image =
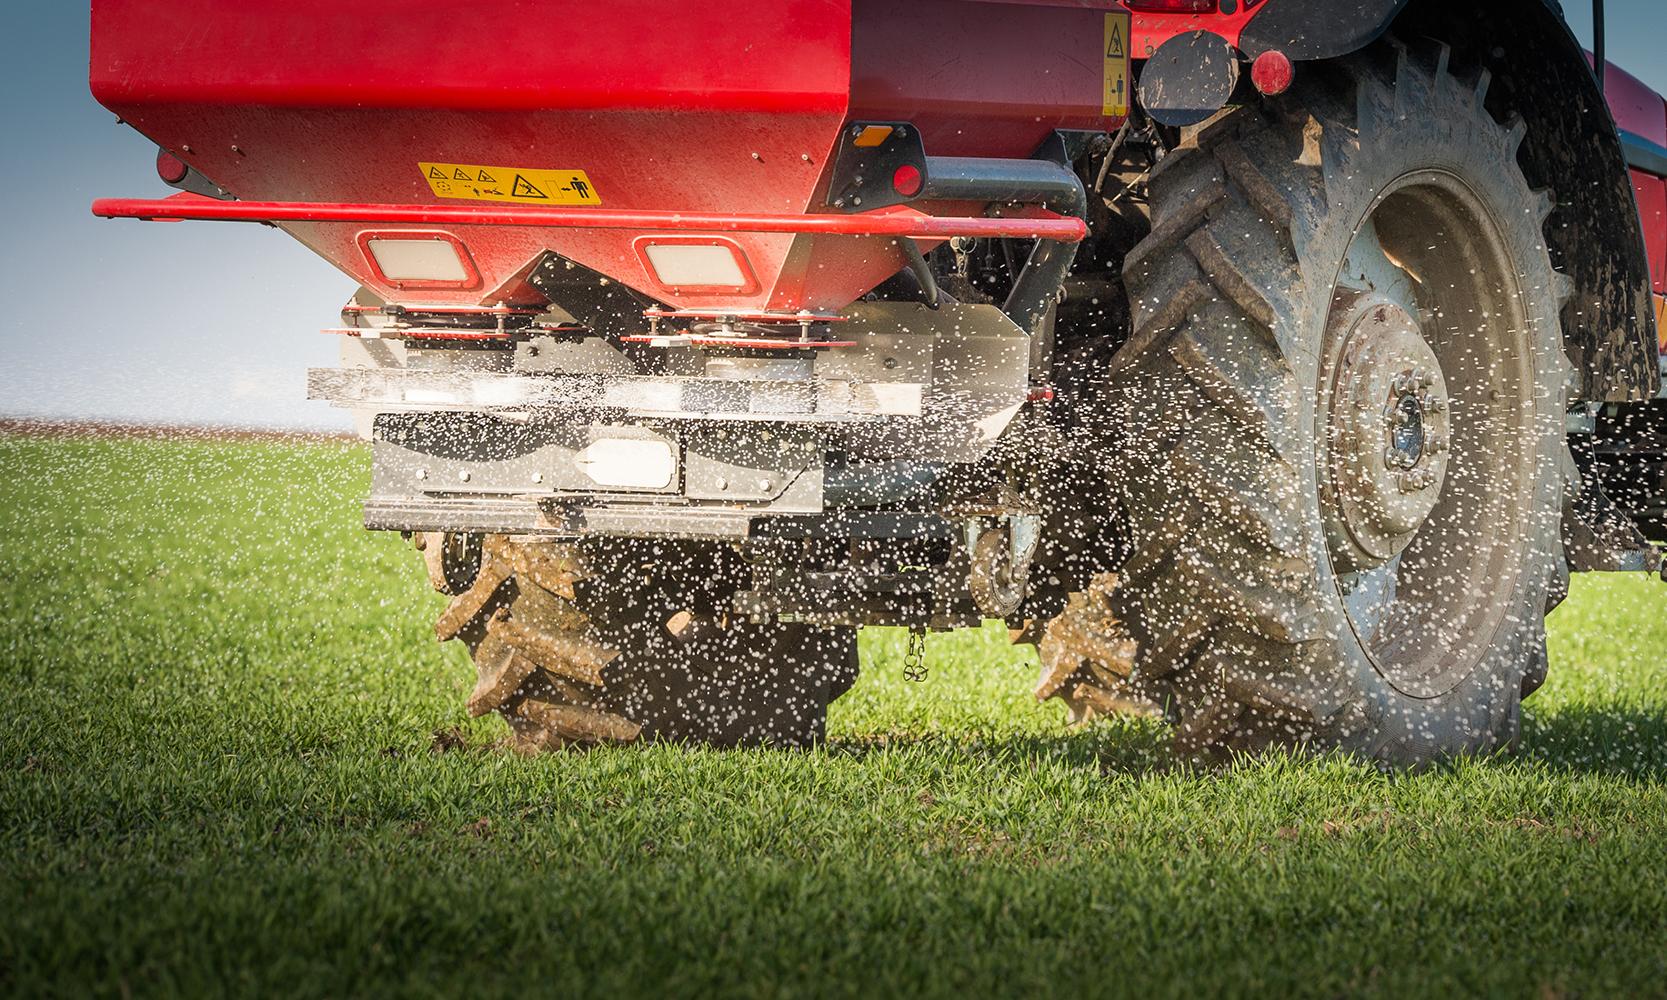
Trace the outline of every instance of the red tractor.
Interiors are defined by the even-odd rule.
[[[249,221],[279,226],[364,286],[341,313],[341,367],[310,372],[309,394],[356,412],[375,466],[366,527],[410,534],[449,603],[437,632],[468,647],[479,673],[469,710],[503,715],[523,750],[650,738],[795,747],[821,738],[827,705],[853,682],[857,626],[951,629],[997,618],[1042,649],[1041,697],[1060,697],[1076,718],[1129,709],[1167,713],[1188,755],[1288,746],[1339,749],[1397,766],[1508,745],[1546,668],[1544,615],[1565,596],[1570,570],[1660,570],[1667,529],[1667,416],[1659,330],[1667,265],[1667,103],[1616,68],[1583,53],[1553,2],[1398,0],[824,0],[411,5],[397,0],[93,0],[91,83],[96,99],[155,142],[172,198],[96,202],[102,217]]]

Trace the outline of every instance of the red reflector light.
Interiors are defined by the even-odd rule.
[[[1216,11],[1217,0],[1125,0],[1125,6],[1134,11],[1158,13],[1204,13]]]
[[[918,194],[922,187],[922,175],[918,168],[910,164],[903,164],[897,168],[893,175],[892,182],[895,191],[905,197],[912,197]]]
[[[1259,92],[1265,95],[1274,96],[1281,94],[1290,88],[1294,80],[1294,67],[1290,59],[1280,51],[1269,50],[1257,56],[1252,64],[1251,74],[1253,83]]]
[[[166,183],[171,185],[180,183],[185,180],[189,172],[189,166],[181,160],[164,149],[159,148],[156,160],[156,167],[159,177]]]

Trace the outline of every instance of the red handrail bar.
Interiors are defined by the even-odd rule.
[[[697,213],[528,206],[509,208],[461,206],[223,201],[195,196],[176,196],[165,199],[95,199],[91,212],[98,217],[166,221],[326,222],[381,224],[518,226],[623,230],[778,233],[905,237],[938,240],[959,236],[987,238],[1029,238],[1068,243],[1080,242],[1087,234],[1086,224],[1079,219],[1036,210],[1034,217],[934,217],[903,209],[886,209],[850,215],[780,215]]]

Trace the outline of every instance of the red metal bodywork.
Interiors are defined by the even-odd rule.
[[[832,154],[847,122],[868,119],[912,122],[932,155],[1029,157],[1054,129],[1113,130],[1121,121],[1102,115],[1102,24],[1112,0],[777,0],[712,0],[698,4],[621,0],[600,5],[494,0],[436,6],[393,0],[96,0],[93,6],[91,84],[99,102],[242,201],[193,205],[170,198],[171,212],[259,212],[383,297],[439,303],[533,302],[541,298],[523,279],[548,249],[677,307],[785,311],[839,309],[906,264],[895,235],[942,238],[962,231],[911,210],[831,217],[823,204]],[[595,210],[441,199],[427,186],[419,161],[585,171],[602,202]],[[646,230],[722,231],[744,255],[755,286],[717,294],[662,287],[632,244]],[[401,289],[380,278],[359,242],[368,222],[380,230],[439,229],[465,246],[481,280],[472,287]],[[929,205],[930,213],[962,217],[976,206]],[[1029,222],[1040,233],[1058,220]]]
[[[1656,301],[1660,347],[1667,354],[1667,326],[1660,322],[1664,309],[1663,296],[1667,296],[1667,178],[1633,169],[1631,176],[1641,218],[1650,265],[1651,280]],[[1667,147],[1667,102],[1647,85],[1611,63],[1606,70],[1605,91],[1618,127],[1661,147]]]
[[[1262,12],[1261,4],[1240,4],[1233,14],[1225,14],[1215,11],[1201,13],[1138,11],[1133,15],[1132,33],[1132,47],[1135,58],[1144,59],[1150,56],[1166,41],[1175,36],[1201,30],[1211,32],[1221,36],[1238,48],[1245,27],[1251,19]]]

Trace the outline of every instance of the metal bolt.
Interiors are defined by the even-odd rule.
[[[1396,450],[1392,448],[1386,447],[1383,453],[1383,460],[1384,464],[1387,469],[1395,469],[1398,465],[1398,454]]]
[[[542,472],[533,472],[531,479],[534,484],[541,484],[544,479]]]
[[[469,482],[471,478],[471,473],[467,470],[460,470],[458,474],[459,480],[463,482]]]
[[[1421,388],[1429,388],[1434,384],[1435,376],[1433,372],[1421,369],[1418,378],[1419,384]]]
[[[761,491],[768,491],[772,489],[773,485],[772,481],[767,478],[759,480],[758,486]]]
[[[419,480],[426,480],[428,477],[428,471],[425,469],[417,469],[414,477]]]
[[[1443,412],[1446,408],[1446,400],[1442,397],[1435,395],[1429,395],[1423,400],[1422,409],[1428,413],[1438,413]]]
[[[801,160],[805,162],[811,162],[811,157],[809,153],[801,153]]]
[[[726,491],[729,485],[727,479],[720,476],[715,483],[716,489],[719,491]]]
[[[761,155],[757,152],[752,152],[751,157],[756,161],[761,161]]]
[[[851,201],[854,206],[860,206],[862,203],[862,198],[859,196],[853,196]]]
[[[859,173],[853,177],[852,186],[861,186],[865,180]]]

